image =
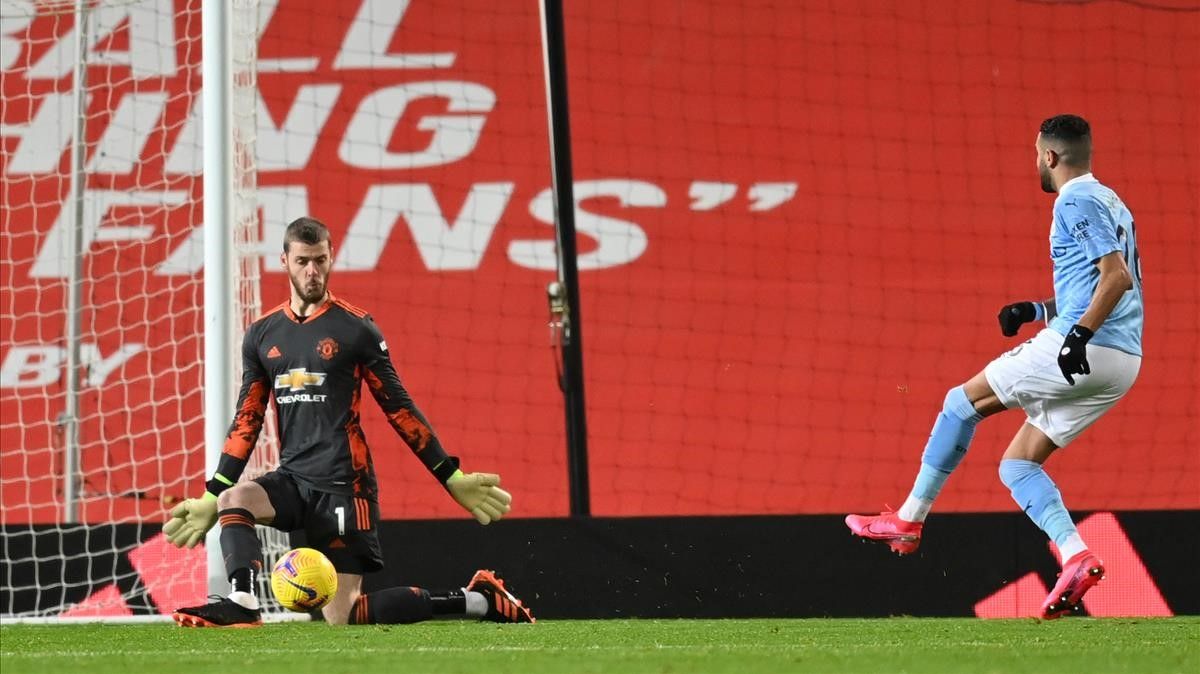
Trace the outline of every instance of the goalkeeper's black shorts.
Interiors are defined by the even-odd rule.
[[[308,547],[319,550],[329,558],[339,573],[362,574],[381,570],[384,565],[377,527],[380,517],[378,502],[346,494],[321,491],[300,483],[286,473],[273,471],[253,480],[265,490],[275,511],[271,527],[288,532],[304,530]]]

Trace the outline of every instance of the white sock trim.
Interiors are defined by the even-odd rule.
[[[476,618],[481,618],[486,615],[488,607],[488,600],[483,594],[473,591],[468,591],[463,587],[465,599],[465,612],[466,616]]]
[[[230,600],[249,610],[259,610],[260,606],[259,601],[255,595],[248,592],[238,591],[230,593],[228,597]]]
[[[1078,533],[1073,533],[1068,536],[1059,547],[1059,551],[1061,558],[1060,562],[1064,563],[1075,555],[1087,550],[1089,548]]]
[[[932,501],[925,501],[910,494],[897,512],[897,516],[902,520],[909,522],[923,522],[931,510],[933,503]]]

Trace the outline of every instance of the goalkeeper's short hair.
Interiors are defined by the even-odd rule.
[[[289,250],[289,244],[294,241],[312,245],[316,245],[323,241],[331,241],[330,233],[327,227],[317,219],[305,216],[292,221],[287,227],[283,242],[283,251],[286,255]]]

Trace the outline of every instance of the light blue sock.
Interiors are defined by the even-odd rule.
[[[943,410],[937,418],[922,456],[922,465],[911,493],[914,498],[931,503],[936,498],[949,476],[958,466],[965,454],[973,437],[976,425],[982,418],[968,399],[962,386],[950,390],[945,397]]]
[[[1078,538],[1078,532],[1062,500],[1060,491],[1039,463],[1027,460],[1007,459],[1001,461],[999,469],[1001,480],[1011,491],[1013,498],[1037,526],[1051,538],[1061,551],[1073,536]]]

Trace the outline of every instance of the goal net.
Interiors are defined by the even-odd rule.
[[[207,593],[204,550],[176,550],[157,532],[171,506],[198,493],[205,470],[203,420],[203,309],[200,1],[196,0],[88,0],[81,19],[74,2],[5,2],[1,3],[3,72],[3,199],[0,274],[3,284],[0,443],[4,585],[0,616],[151,616],[203,601]],[[261,312],[259,260],[261,253],[255,174],[257,1],[238,0],[231,11],[235,161],[233,203],[237,279],[233,322],[239,331]],[[269,417],[246,477],[267,471],[278,459],[273,417]],[[287,536],[260,526],[267,566],[287,547]],[[78,362],[78,387],[67,384],[67,365]],[[82,153],[82,172],[73,171],[75,151]]]

